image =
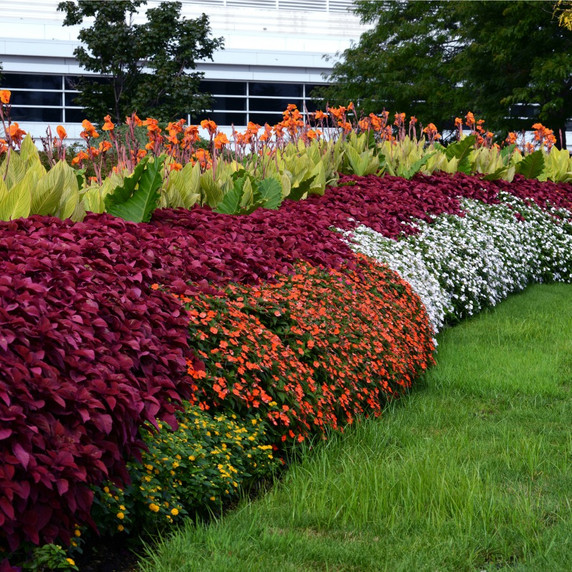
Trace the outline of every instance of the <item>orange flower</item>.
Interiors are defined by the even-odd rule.
[[[214,144],[216,149],[220,149],[225,145],[229,144],[229,141],[227,137],[224,133],[218,133],[215,138],[214,140]]]
[[[9,132],[10,137],[13,142],[17,145],[21,144],[22,139],[26,132],[19,128],[19,123],[15,122],[10,125]]]
[[[474,126],[475,124],[475,119],[473,113],[469,111],[466,115],[465,118],[466,124],[470,127]]]
[[[509,144],[515,144],[517,140],[517,134],[514,132],[509,132],[507,138],[506,137],[506,142]]]
[[[126,117],[126,124],[130,126],[130,125],[134,125],[139,126],[143,125],[143,121],[139,118],[135,112],[130,116],[132,117]]]
[[[110,115],[106,115],[104,119],[105,122],[103,126],[102,125],[102,130],[107,131],[113,131],[115,127],[114,123],[112,123]]]
[[[92,123],[86,119],[82,121],[82,126],[84,130],[80,134],[81,137],[87,140],[88,137],[96,138],[100,137]]]
[[[183,168],[182,164],[177,162],[174,162],[169,165],[170,170],[175,171],[179,171]]]
[[[67,137],[67,133],[63,126],[59,125],[60,126],[57,126],[56,130],[61,140],[65,139]]]
[[[0,102],[3,104],[8,104],[10,103],[11,93],[9,90],[0,90]]]
[[[84,151],[80,151],[72,160],[72,165],[74,165],[81,164],[85,160],[89,159],[89,155],[85,152]]]
[[[327,118],[327,115],[322,111],[319,110],[314,113],[314,118],[317,120],[321,121]]]
[[[204,119],[206,120],[202,120],[200,124],[202,128],[207,130],[208,131],[210,136],[213,136],[217,129],[217,125],[214,121]]]
[[[103,153],[107,151],[112,148],[112,144],[108,141],[102,141],[99,145],[99,151]]]

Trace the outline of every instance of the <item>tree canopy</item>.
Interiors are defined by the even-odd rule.
[[[194,71],[198,60],[212,59],[213,53],[223,46],[223,39],[211,37],[208,17],[204,13],[198,19],[183,19],[181,15],[181,2],[161,2],[157,8],[147,9],[144,23],[134,23],[138,10],[147,0],[70,0],[59,3],[58,10],[65,12],[64,26],[81,25],[85,19],[92,19],[90,26],[81,28],[78,38],[83,44],[75,49],[74,54],[82,67],[103,77],[84,77],[79,84],[78,102],[95,122],[109,114],[117,121],[121,121],[135,111],[140,115],[165,120],[176,119],[188,113],[199,113],[209,106],[209,95],[199,93],[199,83],[204,74]]]
[[[519,0],[490,2],[481,0],[441,1],[387,1],[357,0],[355,8],[363,23],[371,25],[357,43],[342,53],[329,78],[332,85],[320,95],[331,104],[344,104],[353,99],[364,112],[403,111],[415,115],[425,124],[432,122],[443,128],[453,125],[454,117],[471,111],[486,119],[487,124],[501,131],[530,128],[532,118],[553,129],[557,138],[565,134],[566,119],[572,117],[572,32],[559,24],[554,1],[523,1]]]

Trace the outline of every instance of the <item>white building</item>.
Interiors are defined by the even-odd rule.
[[[205,12],[209,17],[213,37],[224,37],[226,48],[215,53],[213,62],[201,62],[197,69],[205,73],[204,90],[214,95],[214,107],[210,116],[220,125],[244,127],[248,121],[276,123],[289,102],[311,109],[310,92],[315,85],[324,84],[324,77],[331,69],[332,61],[324,59],[325,55],[332,57],[358,39],[364,28],[351,10],[352,0],[182,0],[182,15],[187,18],[196,18]],[[84,117],[83,111],[75,104],[74,78],[86,72],[78,65],[73,55],[79,27],[63,27],[64,13],[56,11],[59,0],[0,0],[0,61],[3,67],[1,88],[12,90],[12,117],[22,128],[36,136],[44,135],[47,126],[64,125],[72,138],[77,137],[81,128],[79,124]],[[159,2],[151,0],[142,8],[142,13]]]

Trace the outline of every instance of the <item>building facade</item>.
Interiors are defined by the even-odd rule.
[[[250,121],[275,123],[281,119],[281,113],[290,102],[302,109],[312,109],[310,94],[314,86],[324,84],[337,53],[349,47],[365,29],[351,10],[352,0],[183,0],[182,16],[192,19],[206,13],[209,18],[213,37],[224,37],[225,48],[215,53],[214,61],[200,62],[197,69],[205,74],[202,88],[213,95],[213,108],[208,115],[221,126],[242,128]],[[0,61],[3,67],[1,88],[12,90],[12,118],[36,137],[44,135],[48,126],[64,125],[72,138],[78,137],[84,113],[74,100],[78,92],[74,89],[79,75],[86,75],[73,56],[79,27],[63,27],[64,13],[56,11],[59,0],[21,0],[14,2],[2,0],[0,4]],[[141,19],[146,9],[160,2],[151,0],[141,9]]]

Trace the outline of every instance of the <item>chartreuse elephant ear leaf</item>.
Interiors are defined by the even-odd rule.
[[[28,217],[31,209],[31,197],[30,186],[24,181],[22,185],[17,186],[17,188],[9,190],[3,179],[0,176],[0,220],[13,220],[22,217]]]
[[[108,213],[132,222],[149,222],[154,211],[157,207],[159,200],[159,190],[163,184],[162,173],[164,158],[155,158],[152,162],[146,158],[136,166],[133,174],[125,178],[123,184],[117,187],[105,197],[105,206]]]

